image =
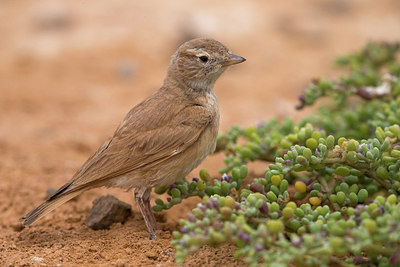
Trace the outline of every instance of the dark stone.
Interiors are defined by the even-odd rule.
[[[93,205],[86,218],[85,225],[95,230],[103,229],[107,229],[114,223],[119,222],[124,223],[128,217],[132,215],[131,209],[131,205],[121,201],[111,195],[106,195],[108,196],[103,196],[94,200]]]

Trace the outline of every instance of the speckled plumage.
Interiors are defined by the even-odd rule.
[[[212,89],[215,82],[227,67],[244,61],[244,58],[234,55],[222,44],[212,39],[195,39],[182,44],[172,57],[163,85],[159,90],[129,111],[111,138],[104,143],[83,165],[75,174],[69,182],[62,187],[52,196],[38,207],[22,218],[24,225],[29,225],[80,193],[89,189],[102,186],[111,187],[119,187],[128,189],[135,188],[135,199],[138,204],[150,233],[150,238],[155,237],[156,222],[150,207],[150,195],[152,187],[170,184],[184,177],[202,162],[206,156],[215,150],[216,141],[219,123],[219,110],[216,96]]]

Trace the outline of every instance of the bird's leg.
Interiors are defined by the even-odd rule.
[[[143,200],[147,213],[148,216],[150,220],[151,226],[152,224],[153,229],[157,230],[158,229],[155,217],[150,204],[151,194],[151,190],[146,190],[143,196]]]
[[[153,228],[148,216],[147,212],[147,208],[145,204],[144,203],[143,195],[145,194],[147,190],[144,191],[136,189],[134,194],[136,203],[137,203],[141,213],[143,217],[147,228],[150,234],[150,240],[156,238],[156,235]]]

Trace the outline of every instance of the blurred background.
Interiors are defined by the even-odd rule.
[[[282,118],[286,117],[299,118],[304,115],[294,109],[298,95],[311,79],[322,76],[332,78],[340,74],[331,64],[337,56],[352,52],[371,40],[400,41],[400,0],[340,0],[250,1],[226,0],[216,1],[204,0],[172,1],[140,0],[54,1],[50,0],[24,1],[2,0],[0,7],[0,212],[0,228],[10,229],[9,225],[40,201],[48,187],[58,187],[66,182],[94,150],[111,135],[125,114],[134,106],[161,86],[171,56],[179,45],[186,40],[197,37],[210,37],[221,41],[234,53],[247,58],[246,62],[231,68],[217,81],[215,88],[221,111],[221,129],[226,130],[235,124],[246,126],[275,117]],[[214,175],[223,164],[222,156],[212,156],[200,167],[207,167]],[[83,196],[89,199],[103,191]],[[87,200],[83,208],[90,206],[91,200]]]

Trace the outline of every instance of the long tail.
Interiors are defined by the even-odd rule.
[[[37,220],[43,217],[61,205],[80,194],[83,190],[69,190],[72,183],[67,183],[59,189],[50,197],[46,201],[21,218],[23,221],[23,225],[26,226],[31,224]]]

